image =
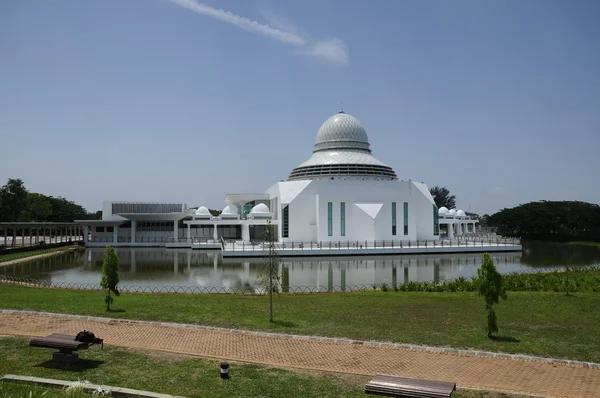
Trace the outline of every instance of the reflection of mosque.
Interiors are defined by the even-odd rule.
[[[282,281],[286,286],[330,287],[342,288],[353,286],[387,283],[388,284],[400,284],[409,281],[440,281],[454,279],[460,276],[469,277],[475,274],[481,263],[482,255],[475,253],[439,256],[431,255],[405,256],[370,256],[287,258],[283,260]],[[259,275],[264,262],[263,258],[251,258],[243,259],[227,258],[223,259],[219,251],[211,252],[191,250],[174,250],[139,248],[118,248],[122,284],[171,285],[236,288],[258,286],[260,279]],[[492,256],[497,266],[507,272],[520,268],[520,253],[507,253]],[[84,270],[98,272],[102,263],[103,253],[102,249],[88,248],[84,263]]]

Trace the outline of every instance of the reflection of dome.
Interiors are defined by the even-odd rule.
[[[211,214],[207,207],[203,206],[201,206],[196,210],[195,215],[207,216],[211,216]]]
[[[236,206],[234,205],[227,205],[223,210],[221,214],[228,215],[236,215],[238,214],[238,210]]]
[[[453,209],[449,211],[448,214],[448,215],[452,216],[456,216],[457,214],[456,210],[454,209]]]
[[[299,180],[351,176],[374,179],[397,180],[396,175],[392,168],[375,158],[371,153],[368,137],[364,128],[358,120],[351,115],[341,112],[332,116],[322,124],[318,132],[312,156],[294,169],[290,175],[289,180]]]
[[[443,216],[447,214],[448,213],[448,209],[445,207],[441,207],[440,209],[439,207],[438,214],[439,216]]]
[[[458,210],[456,214],[458,215],[456,216],[466,216],[465,212],[462,210]]]
[[[250,214],[259,214],[270,213],[268,206],[263,203],[259,203],[251,209]]]

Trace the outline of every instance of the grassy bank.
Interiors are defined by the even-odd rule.
[[[30,257],[36,256],[42,254],[72,250],[72,246],[63,246],[59,247],[30,251],[14,253],[4,254],[0,255],[0,263]]]
[[[4,308],[35,310],[123,318],[166,321],[288,333],[457,347],[557,357],[600,362],[600,340],[591,336],[600,336],[600,293],[577,293],[570,297],[560,293],[532,292],[509,292],[509,298],[496,307],[500,331],[498,339],[490,340],[485,334],[486,315],[484,301],[474,292],[437,293],[421,292],[370,292],[319,294],[285,294],[274,297],[275,324],[268,323],[268,297],[235,295],[135,294],[124,294],[115,299],[114,308],[120,312],[104,312],[103,293],[26,287],[0,284],[0,305]]]
[[[572,241],[567,243],[570,243],[568,244],[577,245],[588,246],[592,246],[600,248],[600,242],[586,241]]]

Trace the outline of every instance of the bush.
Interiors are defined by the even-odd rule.
[[[524,273],[514,273],[502,275],[502,282],[506,291],[535,291],[572,293],[579,292],[600,292],[600,268],[595,266],[590,268],[570,268],[546,272]],[[473,292],[478,291],[482,281],[478,277],[466,278],[461,276],[452,281],[430,282],[415,282],[411,281],[392,287],[395,292],[417,291],[432,292]],[[385,283],[381,285],[381,291],[390,291],[389,286]]]

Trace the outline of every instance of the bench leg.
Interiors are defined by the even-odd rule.
[[[79,361],[78,354],[71,351],[59,350],[61,351],[55,352],[53,354],[53,360],[57,362],[68,364],[74,364],[78,362]]]

